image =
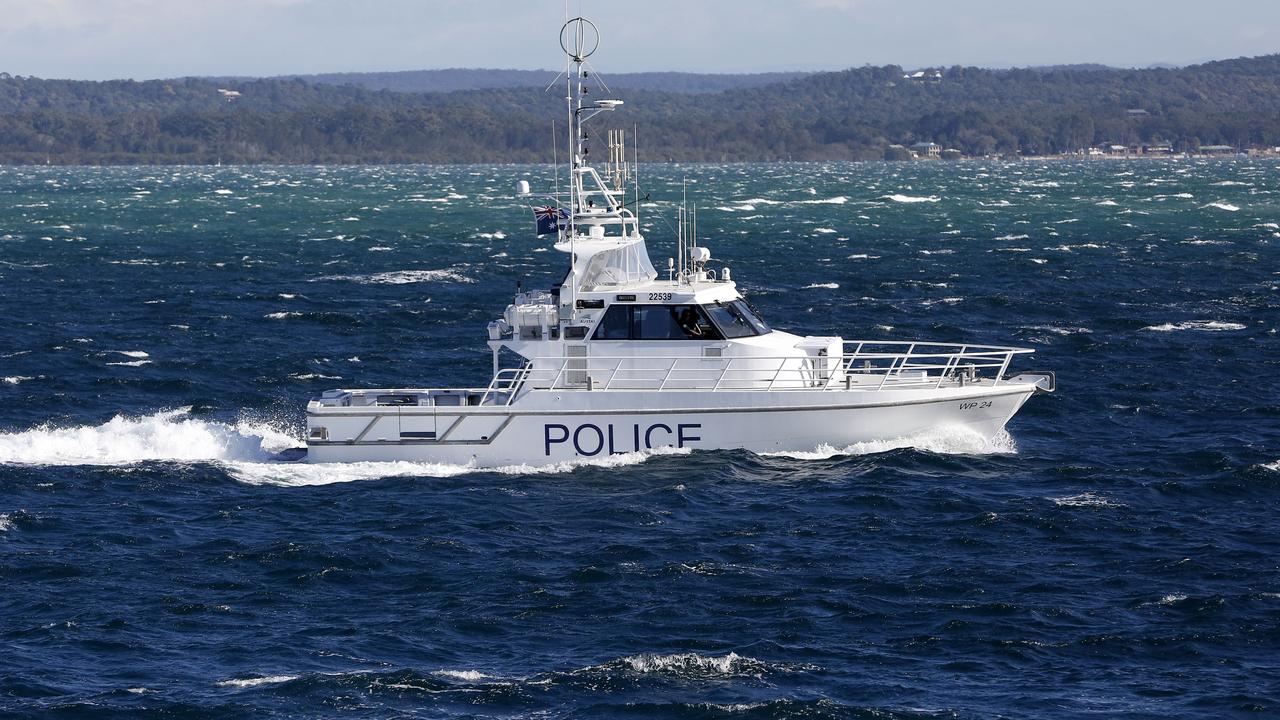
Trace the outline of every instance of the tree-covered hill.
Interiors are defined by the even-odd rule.
[[[659,90],[615,84],[614,91],[628,104],[609,120],[621,127],[640,126],[642,154],[650,160],[727,161],[880,158],[889,145],[931,141],[972,154],[1038,154],[1070,151],[1102,143],[1168,143],[1188,151],[1207,143],[1240,147],[1280,145],[1280,54],[1172,69],[1123,70],[1091,66],[1005,70],[953,67],[912,80],[897,66],[857,68],[711,92],[689,92],[689,86]],[[124,81],[94,82],[0,76],[0,162],[13,163],[420,162],[549,161],[552,122],[563,124],[562,92],[532,86],[422,93],[305,81],[301,79]],[[240,93],[232,101],[220,89]]]
[[[342,73],[290,76],[308,82],[333,85],[350,85],[375,90],[388,90],[407,93],[450,92],[465,90],[511,88],[544,88],[556,80],[558,72],[550,70],[443,69],[410,71]],[[681,93],[711,93],[788,81],[812,74],[801,72],[785,72],[738,74],[712,74],[677,72],[610,73],[606,77],[607,85],[613,90],[650,90]]]

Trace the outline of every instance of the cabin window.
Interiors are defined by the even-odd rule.
[[[738,338],[765,334],[771,331],[764,321],[742,300],[738,300],[727,303],[719,302],[705,307],[726,338]]]
[[[629,306],[615,305],[611,306],[597,326],[593,339],[598,340],[626,340],[630,338],[631,319]]]
[[[611,306],[597,326],[593,340],[721,340],[723,336],[701,307],[694,305],[643,305],[631,306],[615,304]]]

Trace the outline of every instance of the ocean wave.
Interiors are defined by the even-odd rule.
[[[17,385],[21,383],[35,379],[33,376],[18,376],[6,376],[0,379],[6,384],[13,385]]]
[[[1224,211],[1235,212],[1239,211],[1241,208],[1233,204],[1218,201],[1206,204],[1203,208],[1214,208],[1224,210]]]
[[[658,654],[642,654],[624,657],[615,662],[589,669],[605,669],[620,668],[642,674],[670,674],[688,678],[697,677],[714,677],[761,676],[770,668],[767,664],[754,658],[741,656],[731,652],[722,656],[710,656],[693,653]]]
[[[911,449],[945,455],[997,455],[1018,454],[1016,444],[1012,437],[1003,429],[990,438],[964,426],[954,425],[935,429],[911,436],[892,439],[860,442],[839,449],[825,443],[810,451],[788,451],[759,453],[764,456],[783,457],[801,460],[823,460],[841,456],[871,455],[903,449]]]
[[[324,276],[311,279],[309,282],[338,281],[345,281],[363,284],[386,284],[395,285],[430,282],[452,282],[469,284],[475,282],[475,280],[455,270],[438,269],[436,270],[408,270],[394,271],[365,275],[346,275]]]
[[[837,283],[829,282],[827,283],[815,283],[804,286],[802,289],[837,289],[841,286]]]
[[[1091,492],[1084,492],[1075,495],[1049,498],[1055,505],[1062,507],[1116,508],[1125,506],[1123,504],[1115,502]]]
[[[838,196],[832,198],[808,200],[802,200],[796,202],[799,204],[845,204],[848,202],[848,198],[844,196]]]
[[[1204,320],[1188,321],[1176,323],[1166,323],[1159,325],[1146,326],[1142,330],[1161,332],[1168,332],[1192,330],[1209,332],[1242,330],[1246,328],[1246,325],[1238,323]]]
[[[243,689],[272,684],[278,684],[293,681],[299,679],[299,676],[287,675],[274,675],[250,678],[236,678],[219,681],[215,684],[219,687],[230,687],[238,689]]]
[[[476,682],[492,678],[494,676],[475,670],[454,670],[444,669],[433,672],[432,674],[441,677],[453,680],[468,682]]]

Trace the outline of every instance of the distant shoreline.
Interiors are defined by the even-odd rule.
[[[1136,161],[1226,161],[1280,159],[1280,153],[1216,155],[1154,155],[1098,156],[1066,155],[1009,157],[967,157],[951,160],[918,159],[910,160],[863,159],[797,160],[707,161],[642,162],[639,166],[729,166],[784,165],[871,164],[893,164],[931,166],[982,163],[1014,164],[1028,162],[1103,162]],[[272,168],[434,167],[551,167],[550,163],[540,162],[497,161],[493,162],[474,161],[470,162],[335,162],[308,163],[296,162],[222,163],[102,163],[96,164],[74,163],[0,163],[0,170],[41,168],[86,169],[147,168]]]

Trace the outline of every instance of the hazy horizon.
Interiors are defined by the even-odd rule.
[[[572,0],[569,12],[590,17],[601,27],[605,42],[594,63],[602,73],[657,72],[726,73],[829,71],[871,64],[912,68],[959,65],[996,68],[1091,64],[1128,68],[1190,64],[1278,52],[1280,43],[1280,3],[1261,8],[1249,1],[1135,0],[1125,3],[1079,0],[1067,12],[1033,3],[983,0],[962,4],[932,0],[797,0],[784,6],[759,0],[704,0],[692,8],[676,0],[653,0],[641,7]],[[0,0],[6,19],[0,31],[0,71],[17,75],[90,80],[225,76],[257,77],[357,72],[402,72],[459,68],[538,70],[555,69],[561,61],[556,34],[565,16],[565,2],[501,0],[376,0],[358,5],[337,0],[46,0],[36,4]]]

